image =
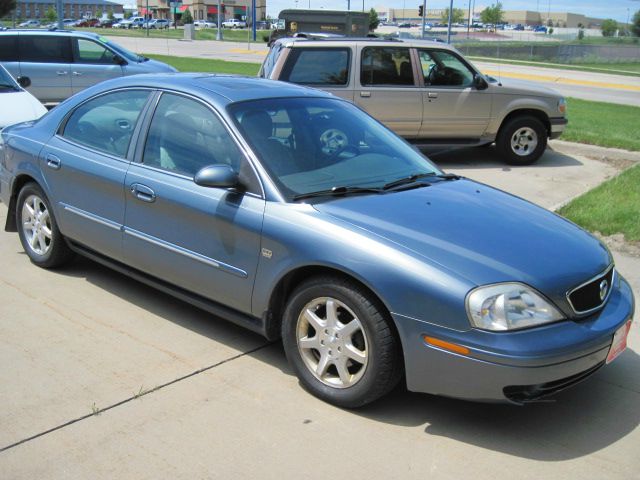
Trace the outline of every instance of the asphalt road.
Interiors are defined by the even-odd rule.
[[[512,78],[534,81],[558,90],[563,95],[590,100],[640,106],[640,77],[634,77],[536,67],[521,65],[506,65],[487,62],[475,62],[480,70],[507,81]],[[269,51],[264,43],[253,44],[229,42],[201,41],[188,42],[172,39],[132,37],[112,37],[113,40],[129,49],[140,53],[170,55],[190,57],[212,58],[233,61],[261,63]]]
[[[637,325],[631,330],[630,347],[618,360],[578,386],[556,396],[552,402],[521,407],[477,404],[406,392],[402,387],[380,401],[359,411],[342,410],[323,403],[303,391],[289,369],[279,343],[267,344],[263,339],[82,258],[64,270],[46,271],[31,265],[20,246],[17,234],[0,232],[0,254],[0,477],[4,479],[90,479],[292,478],[453,479],[470,477],[479,480],[512,479],[638,479],[640,468],[637,446],[640,442],[640,334]],[[491,149],[469,149],[432,156],[445,168],[504,188],[548,207],[578,194],[617,173],[616,167],[571,152],[579,149],[561,145],[547,152],[536,167],[512,168],[493,162]],[[618,269],[632,282],[637,296],[640,292],[640,259],[615,253]],[[6,208],[0,205],[0,223],[6,218]]]

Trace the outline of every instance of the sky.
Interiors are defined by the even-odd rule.
[[[538,4],[541,12],[545,12],[548,10],[583,14],[589,17],[602,18],[611,18],[626,23],[628,12],[632,18],[634,12],[640,10],[640,0],[502,0],[503,10],[536,10]],[[287,8],[314,9],[324,9],[347,10],[347,0],[267,0],[267,13],[274,17],[282,10]],[[379,5],[395,8],[414,8],[423,3],[419,0],[364,0],[364,6],[366,10]],[[436,8],[447,8],[450,0],[427,0],[427,9]],[[493,0],[475,0],[476,13],[491,4]],[[469,9],[468,0],[453,0],[454,8]],[[363,0],[351,0],[351,10],[362,10]]]

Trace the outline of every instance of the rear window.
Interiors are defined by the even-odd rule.
[[[0,35],[0,62],[13,62],[18,61],[17,36],[15,35]]]
[[[349,77],[350,49],[346,48],[293,48],[281,75],[281,80],[304,85],[337,86],[343,86],[347,85]]]
[[[61,37],[50,35],[46,36],[30,35],[20,35],[20,48],[21,62],[56,63],[70,63],[72,60],[70,40],[68,37]]]

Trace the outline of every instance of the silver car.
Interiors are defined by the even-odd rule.
[[[436,42],[370,39],[332,39],[284,38],[274,43],[260,70],[259,76],[319,88],[353,102],[397,133],[416,145],[474,146],[494,143],[503,157],[510,164],[523,165],[535,162],[545,150],[547,138],[559,137],[567,124],[565,100],[559,93],[536,84],[513,80],[501,82],[484,75],[451,46]]]
[[[174,68],[166,64],[137,55],[99,35],[87,32],[63,31],[8,30],[0,33],[0,62],[15,77],[27,77],[31,82],[31,86],[27,90],[43,103],[57,103],[88,87],[108,79],[143,73],[176,72]]]

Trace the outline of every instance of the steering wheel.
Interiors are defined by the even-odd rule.
[[[329,128],[322,133],[319,139],[323,153],[330,156],[335,156],[349,145],[349,140],[346,134],[341,130],[334,128]]]

